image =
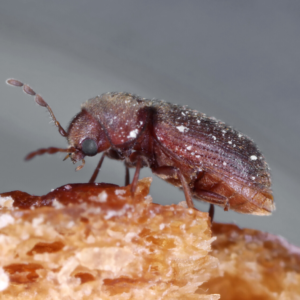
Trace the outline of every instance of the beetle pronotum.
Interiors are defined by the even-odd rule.
[[[75,170],[79,170],[85,165],[84,156],[93,156],[99,153],[103,153],[101,158],[89,182],[95,181],[105,156],[113,159],[124,160],[126,168],[126,183],[129,184],[129,167],[135,167],[136,171],[131,185],[132,193],[134,193],[139,176],[140,169],[145,166],[150,167],[153,173],[170,183],[183,189],[188,207],[194,207],[192,198],[203,200],[238,212],[260,215],[269,215],[275,208],[271,188],[271,182],[269,168],[263,156],[254,143],[247,137],[224,123],[199,112],[185,107],[157,100],[149,100],[127,93],[106,93],[91,99],[82,104],[81,110],[72,120],[66,132],[55,117],[50,107],[41,96],[37,94],[27,85],[15,79],[8,79],[7,83],[13,86],[22,87],[25,93],[34,96],[37,104],[47,108],[60,134],[68,139],[69,147],[65,149],[52,147],[35,151],[27,155],[26,161],[37,155],[48,153],[66,152],[74,163],[82,160],[82,164]],[[209,213],[213,216],[213,205]]]

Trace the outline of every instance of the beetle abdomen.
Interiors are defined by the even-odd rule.
[[[227,177],[222,177],[219,173],[215,173],[208,171],[204,171],[198,175],[198,179],[194,182],[193,195],[196,198],[225,207],[227,207],[238,212],[259,215],[269,215],[275,208],[273,201],[273,197],[270,190],[264,190],[243,184],[243,183]]]

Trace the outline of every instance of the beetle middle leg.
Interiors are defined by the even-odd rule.
[[[166,176],[164,177],[171,178],[177,178],[179,179],[183,189],[188,207],[190,208],[194,208],[194,203],[193,203],[191,191],[189,186],[185,178],[180,170],[174,167],[166,166],[161,166],[163,167],[152,168],[152,172],[157,175],[161,177]]]
[[[135,151],[125,159],[126,174],[125,181],[125,185],[128,185],[130,181],[129,172],[129,167],[134,167],[136,168],[135,173],[133,179],[131,183],[131,191],[133,197],[137,186],[137,185],[139,177],[140,169],[145,166],[148,166],[148,162],[149,158],[148,159],[147,155],[142,152],[138,151]]]

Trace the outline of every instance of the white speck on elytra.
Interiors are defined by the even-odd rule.
[[[181,132],[187,132],[189,129],[187,127],[180,125],[182,126],[177,126],[176,128]]]
[[[228,164],[224,161],[223,164],[225,166]]]
[[[211,137],[215,140],[216,140],[216,137],[214,136]]]
[[[254,179],[257,177],[253,176],[251,178],[252,180],[256,180]]]
[[[255,161],[256,159],[257,161],[257,156],[256,155],[252,155],[251,154],[250,159]]]
[[[232,144],[232,141],[228,141],[228,144]]]
[[[138,129],[135,129],[131,131],[127,137],[128,138],[136,138],[138,133]]]
[[[185,149],[190,150],[191,150],[192,146],[189,146]]]

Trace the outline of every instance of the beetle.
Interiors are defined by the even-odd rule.
[[[129,173],[128,168],[135,167],[135,172],[131,187],[132,194],[135,191],[141,167],[150,167],[153,173],[173,185],[183,189],[188,207],[194,207],[192,198],[206,201],[211,204],[210,211],[211,219],[213,215],[213,205],[219,205],[226,210],[231,209],[237,212],[259,215],[269,215],[275,208],[271,187],[270,171],[264,157],[252,140],[224,123],[197,111],[184,106],[177,105],[158,100],[148,100],[129,93],[106,93],[91,99],[82,104],[81,111],[74,117],[66,132],[56,119],[52,110],[42,97],[34,92],[28,85],[14,79],[7,79],[7,84],[23,88],[25,93],[35,97],[36,104],[47,108],[60,134],[68,140],[69,147],[65,149],[52,147],[40,149],[28,154],[25,159],[29,160],[39,154],[63,152],[68,153],[65,159],[70,158],[75,163],[82,160],[82,164],[75,170],[79,170],[85,165],[85,156],[94,156],[99,153],[103,153],[101,158],[89,182],[95,182],[105,156],[110,158],[124,161],[126,168],[126,183],[129,184]]]

